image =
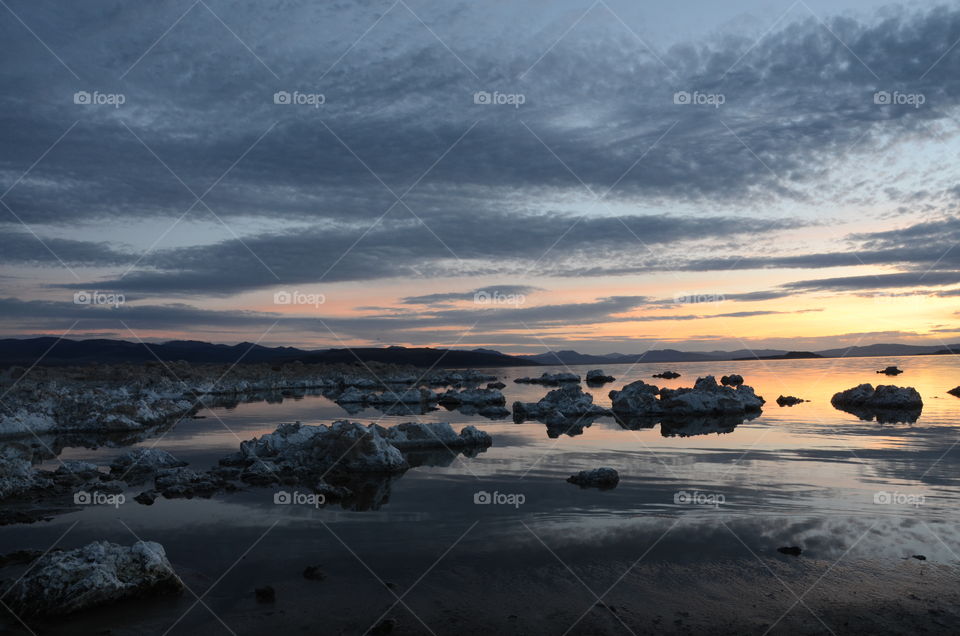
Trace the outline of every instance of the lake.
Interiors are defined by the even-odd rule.
[[[23,548],[76,547],[101,538],[128,545],[139,538],[160,542],[191,591],[179,598],[141,600],[79,614],[68,621],[38,623],[37,633],[262,633],[277,628],[300,633],[362,633],[384,618],[396,617],[395,633],[566,633],[630,633],[690,630],[825,633],[844,631],[834,622],[887,594],[920,598],[901,611],[938,624],[912,585],[956,586],[960,546],[960,400],[946,393],[960,383],[960,360],[953,356],[604,365],[616,382],[589,390],[599,405],[609,406],[608,391],[638,379],[672,388],[691,385],[699,375],[738,373],[767,401],[760,416],[736,425],[625,429],[612,418],[600,418],[581,430],[553,431],[536,421],[491,420],[441,408],[421,415],[385,415],[371,408],[352,414],[320,395],[205,410],[137,446],[163,448],[198,469],[211,466],[247,439],[273,431],[279,422],[327,423],[338,418],[391,425],[416,419],[475,425],[492,434],[493,446],[474,457],[434,454],[401,476],[375,484],[364,510],[275,501],[276,488],[254,488],[209,499],[163,500],[146,507],[131,500],[142,488],[131,488],[121,507],[93,506],[40,523],[0,528],[1,553]],[[830,406],[832,394],[866,382],[916,387],[924,399],[923,414],[913,425],[867,422]],[[485,369],[504,380],[507,401],[538,401],[550,388],[513,383],[515,377],[570,370],[584,376],[592,366]],[[582,489],[565,481],[573,472],[601,466],[616,468],[622,480],[614,490]],[[108,463],[121,449],[66,448],[60,457]],[[257,604],[252,590],[268,584],[276,588],[276,603]],[[307,580],[300,574],[307,565],[320,565],[324,581]],[[779,394],[810,400],[792,407],[776,406]],[[876,370],[895,363],[906,372],[895,378],[877,374]],[[678,380],[653,379],[652,374],[669,369],[682,373]],[[780,546],[802,546],[800,558],[777,553]],[[11,622],[11,633],[30,633]]]

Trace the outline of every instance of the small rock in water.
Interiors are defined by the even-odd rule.
[[[589,370],[586,376],[586,381],[590,384],[602,384],[615,381],[615,377],[607,375],[600,369]]]
[[[895,376],[904,372],[895,366],[889,366],[884,369],[876,372],[879,374],[885,374],[889,376]]]
[[[681,374],[673,371],[666,371],[661,373],[652,375],[652,377],[656,378],[669,379],[673,379],[681,377]]]
[[[960,386],[957,387],[947,392],[950,394],[957,397],[960,397]]]
[[[924,561],[926,560],[926,556],[924,555],[912,555],[912,558],[918,560]]]
[[[486,388],[489,389],[494,389],[499,390],[505,388],[506,385],[502,382],[498,381],[496,382],[488,383]]]
[[[325,576],[318,565],[312,565],[306,567],[303,572],[303,577],[309,580],[324,580]]]
[[[276,599],[276,594],[274,588],[269,585],[259,588],[255,588],[255,596],[258,603],[273,603]]]
[[[798,398],[794,396],[785,396],[781,395],[776,400],[777,404],[782,407],[787,406],[792,406],[801,403],[806,402],[806,400]]]
[[[603,489],[608,489],[613,488],[619,483],[619,474],[615,469],[605,467],[582,471],[569,477],[567,481],[578,485],[582,487],[595,487]]]
[[[801,555],[802,551],[801,547],[795,546],[784,546],[777,549],[778,552],[786,555],[797,556]]]
[[[134,501],[143,505],[152,505],[155,501],[158,495],[153,491],[146,491],[141,493],[134,497]]]
[[[395,628],[397,623],[396,619],[390,618],[385,619],[369,630],[369,633],[373,636],[380,636],[391,633]]]

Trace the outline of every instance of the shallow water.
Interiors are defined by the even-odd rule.
[[[147,508],[131,501],[142,488],[132,488],[121,507],[92,506],[36,524],[0,528],[0,552],[58,545],[69,549],[99,538],[130,544],[137,537],[162,542],[175,568],[199,595],[215,584],[203,604],[188,612],[170,633],[187,633],[209,624],[212,631],[239,631],[245,616],[270,621],[252,599],[252,588],[271,582],[283,599],[327,602],[352,594],[379,594],[384,608],[396,600],[381,583],[394,580],[407,587],[439,559],[430,577],[435,583],[459,570],[530,572],[559,562],[573,571],[614,560],[672,564],[723,560],[790,559],[775,553],[780,545],[803,545],[804,556],[828,561],[865,559],[894,561],[922,553],[930,563],[958,563],[960,550],[960,400],[945,392],[960,384],[960,360],[952,356],[612,365],[603,368],[618,380],[599,389],[583,385],[600,405],[609,405],[608,391],[638,379],[666,387],[691,386],[698,375],[738,373],[768,401],[761,415],[727,431],[669,437],[661,426],[629,431],[610,418],[601,418],[577,435],[549,435],[544,423],[487,419],[442,409],[416,416],[385,415],[371,408],[352,415],[320,395],[207,410],[138,446],[163,448],[199,469],[236,450],[240,441],[272,431],[279,422],[327,423],[337,418],[390,425],[415,419],[476,425],[493,435],[494,446],[475,457],[446,458],[448,465],[419,466],[379,487],[367,510],[274,504],[274,489],[255,488],[210,499],[162,500]],[[916,387],[925,401],[922,415],[915,424],[878,424],[832,408],[831,395],[864,382]],[[140,601],[120,607],[88,612],[66,624],[43,624],[57,633],[85,633],[83,629],[108,625],[117,632],[145,621],[161,634],[196,601],[187,593],[181,600]],[[591,366],[487,370],[503,378],[507,403],[539,400],[550,388],[513,383],[515,377],[570,370],[584,376]],[[607,465],[620,471],[620,485],[611,491],[583,490],[564,481],[574,471]],[[59,458],[107,462],[122,451],[115,448],[66,448]],[[302,580],[300,570],[318,562],[335,586]],[[511,504],[476,504],[475,497],[479,491],[507,496]],[[811,400],[793,407],[778,407],[774,401],[781,393]],[[874,371],[894,363],[907,372],[891,379]],[[683,374],[676,380],[653,379],[651,375],[670,368]],[[599,574],[598,593],[617,578]]]

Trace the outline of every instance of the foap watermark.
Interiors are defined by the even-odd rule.
[[[907,493],[883,491],[874,492],[873,499],[874,504],[879,505],[891,505],[912,506],[916,508],[925,503],[925,495],[918,493]]]
[[[673,497],[674,503],[678,505],[697,505],[712,506],[716,508],[727,502],[724,494],[720,493],[680,490],[675,493]]]
[[[526,102],[525,94],[519,93],[502,93],[498,91],[491,92],[485,91],[476,91],[473,96],[474,104],[481,105],[508,105],[513,106],[517,109]]]
[[[73,101],[75,105],[90,106],[111,106],[117,108],[126,103],[126,98],[124,94],[120,93],[102,93],[98,91],[89,92],[87,91],[76,91],[73,96]]]
[[[325,504],[325,495],[316,493],[302,493],[298,491],[289,492],[287,491],[278,491],[274,493],[273,500],[275,505],[292,505],[311,506],[317,508]]]
[[[273,96],[273,102],[277,105],[286,105],[311,106],[317,109],[321,106],[325,104],[325,95],[321,93],[311,93],[296,91],[291,92],[285,91],[276,91]]]
[[[474,493],[473,498],[474,504],[481,505],[512,505],[517,509],[525,503],[525,495],[520,493],[501,493],[498,491],[490,492],[482,490]]]
[[[92,492],[81,490],[74,493],[74,503],[77,505],[104,505],[111,506],[118,508],[126,502],[126,498],[124,494],[110,494],[97,491]]]
[[[676,91],[673,96],[673,103],[677,105],[691,105],[710,106],[717,108],[726,103],[726,98],[724,94],[720,93],[705,93],[698,91],[688,92],[690,91]]]
[[[877,105],[887,105],[910,106],[918,110],[926,101],[926,96],[922,93],[905,93],[898,91],[876,91],[873,96],[873,103]]]
[[[281,305],[311,305],[317,308],[326,302],[325,294],[305,293],[296,290],[290,291],[282,290],[274,293],[274,304]]]
[[[507,305],[518,306],[524,304],[527,298],[522,294],[506,294],[502,293],[497,290],[479,290],[474,293],[474,303],[482,305]]]
[[[83,305],[96,305],[111,306],[118,308],[125,303],[125,294],[113,292],[89,291],[76,291],[73,296],[73,300],[74,304]]]
[[[674,304],[717,304],[725,301],[725,295],[718,293],[696,292],[688,292],[685,291],[674,294]]]

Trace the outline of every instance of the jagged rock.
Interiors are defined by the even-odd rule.
[[[378,427],[384,439],[393,446],[401,450],[436,448],[487,447],[492,444],[492,439],[489,434],[472,426],[465,426],[458,435],[448,423],[435,423],[405,422],[389,428]]]
[[[614,469],[605,467],[581,471],[571,476],[566,480],[570,483],[576,484],[582,487],[595,487],[603,489],[607,489],[614,488],[619,482],[619,473]]]
[[[524,377],[515,379],[514,383],[531,384],[538,384],[548,386],[558,386],[563,383],[579,383],[581,380],[580,376],[572,373],[564,373],[550,374],[545,372],[538,378]]]
[[[24,444],[13,443],[0,446],[0,501],[10,498],[22,496],[34,491],[41,490],[53,485],[52,480],[42,475],[33,469],[31,461],[33,457],[33,451]]]
[[[660,404],[664,412],[673,415],[700,415],[745,413],[760,410],[765,401],[762,397],[756,396],[752,387],[741,384],[734,387],[718,385],[713,375],[697,379],[693,388],[660,389]]]
[[[923,403],[920,395],[913,387],[899,387],[891,385],[880,385],[875,388],[870,384],[861,384],[856,387],[834,394],[830,403],[837,409],[849,412],[866,421],[870,421],[876,418],[880,423],[913,422],[918,419],[922,411]]]
[[[904,372],[896,366],[889,366],[884,369],[876,372],[879,374],[884,374],[890,376],[895,376],[900,374]]]
[[[808,400],[801,399],[794,396],[784,396],[782,395],[777,398],[776,402],[780,407],[789,406],[793,406],[800,403],[806,402]]]
[[[367,394],[352,386],[350,386],[338,396],[335,400],[338,404],[359,404],[367,402]]]
[[[514,418],[529,419],[550,418],[567,418],[583,416],[596,416],[609,415],[611,411],[593,404],[593,396],[588,393],[584,393],[579,385],[567,385],[551,391],[537,403],[523,403],[518,401],[513,404]]]
[[[600,369],[594,369],[587,372],[586,376],[586,380],[588,384],[598,385],[615,381],[615,377],[607,375]]]
[[[734,386],[734,387],[742,385],[744,383],[744,379],[741,375],[735,374],[725,375],[721,377],[721,384],[724,386]]]
[[[655,416],[663,413],[658,398],[660,389],[656,386],[638,380],[623,387],[620,391],[612,390],[608,393],[612,404],[612,409],[615,414],[629,416]]]
[[[154,448],[139,448],[130,451],[114,459],[110,465],[112,473],[119,474],[153,471],[160,469],[186,466],[187,463],[178,459],[166,451]]]
[[[424,388],[418,389],[411,389],[398,393],[391,391],[387,391],[380,394],[370,394],[366,396],[366,402],[372,404],[384,404],[388,405],[397,404],[419,404],[432,402],[436,402],[438,398],[434,392]]]
[[[467,404],[480,406],[485,405],[505,405],[505,398],[499,390],[491,389],[468,389],[461,391],[449,390],[439,396],[438,401],[442,404]]]
[[[681,377],[681,374],[670,370],[664,372],[652,375],[652,377],[656,378],[669,379],[673,379]]]
[[[30,571],[6,592],[4,601],[17,613],[25,616],[65,614],[130,598],[180,592],[184,585],[173,570],[161,545],[154,542],[139,541],[128,548],[101,540],[75,550],[51,552],[37,560]]]
[[[611,399],[613,411],[621,420],[644,418],[741,414],[745,414],[759,411],[765,402],[763,398],[755,395],[753,388],[745,385],[740,385],[735,388],[718,385],[713,375],[697,379],[693,388],[685,388],[673,389],[661,388],[638,381],[626,386],[621,391],[611,391],[609,395]]]
[[[227,483],[213,472],[199,471],[181,467],[177,468],[161,469],[157,472],[155,479],[155,487],[164,497],[169,498],[204,496],[208,497],[220,490],[228,487]]]

